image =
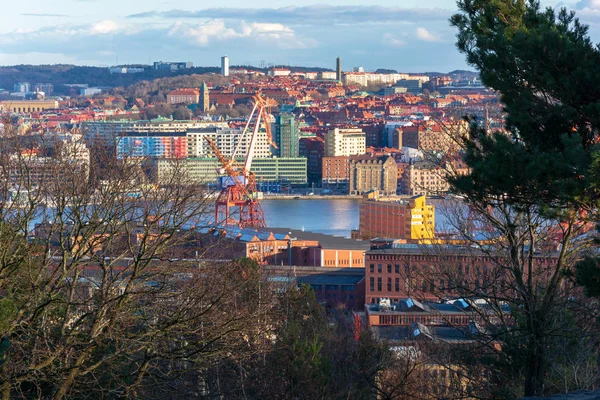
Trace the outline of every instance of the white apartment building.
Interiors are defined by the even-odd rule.
[[[323,80],[335,80],[336,78],[336,72],[334,71],[323,71],[318,73],[318,77]]]
[[[399,80],[404,79],[408,79],[409,75],[403,73],[383,74],[379,73],[357,72],[346,72],[343,76],[344,84],[349,85],[353,85],[366,86],[370,83],[380,83],[395,84]]]
[[[346,156],[365,154],[366,149],[366,136],[362,129],[352,128],[336,128],[329,131],[325,136],[325,157]]]
[[[242,129],[220,128],[214,128],[210,129],[192,129],[187,131],[188,157],[195,157],[199,158],[216,157],[206,138],[211,139],[216,145],[224,157],[228,158],[232,157],[238,143],[241,143],[235,158],[243,158],[247,154],[249,147],[250,131],[242,138]],[[255,138],[254,151],[254,158],[264,158],[271,157],[270,145],[266,131],[260,130]]]

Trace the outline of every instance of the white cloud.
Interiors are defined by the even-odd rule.
[[[314,25],[338,23],[347,24],[345,23],[361,24],[373,22],[379,23],[388,22],[445,21],[451,16],[453,10],[436,8],[414,8],[386,7],[374,5],[322,5],[298,6],[291,6],[276,8],[238,8],[226,7],[199,9],[194,11],[177,9],[166,11],[150,11],[129,15],[128,18],[146,18],[183,19],[197,18],[204,19],[208,18],[240,20],[250,20],[260,22],[282,23],[289,24]]]
[[[401,39],[400,39],[389,33],[387,33],[383,35],[383,44],[392,47],[400,47],[404,46],[408,43],[407,42]]]
[[[183,37],[195,44],[204,47],[209,46],[215,42],[239,39],[240,40],[245,39],[269,41],[271,45],[281,48],[301,48],[312,47],[316,45],[316,41],[298,37],[294,30],[282,24],[274,23],[249,23],[242,21],[238,23],[227,23],[225,20],[217,19],[198,24],[196,23],[185,23],[181,21],[177,21],[169,30],[168,35],[172,37]]]
[[[105,20],[92,24],[89,30],[89,34],[107,34],[119,32],[120,28],[119,24],[114,21],[110,20]]]
[[[422,27],[418,27],[415,32],[418,39],[429,42],[435,42],[440,41],[440,39],[437,34],[433,33]]]
[[[185,24],[180,21],[176,22],[170,29],[168,35],[174,37],[178,37],[182,36],[189,39],[198,45],[205,46],[209,45],[211,40],[223,40],[241,36],[233,28],[228,28],[223,20],[214,20],[196,25]]]

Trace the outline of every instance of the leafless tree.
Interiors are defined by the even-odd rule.
[[[261,286],[259,268],[252,262],[206,259],[209,248],[199,238],[212,235],[207,226],[212,205],[203,187],[193,183],[176,164],[167,183],[160,188],[150,184],[138,159],[119,159],[111,152],[90,158],[84,143],[63,141],[57,146],[47,137],[22,137],[7,125],[0,141],[0,362],[0,392],[3,399],[21,398],[158,397],[157,393],[177,393],[180,397],[196,396],[208,390],[203,383],[203,371],[222,358],[240,359],[257,351],[265,341],[265,332],[269,330],[270,291]],[[177,251],[196,244],[192,257],[184,258]],[[101,175],[90,178],[90,172]]]

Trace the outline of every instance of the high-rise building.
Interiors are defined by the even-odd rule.
[[[342,82],[342,62],[340,57],[339,56],[336,60],[336,79],[338,82]]]
[[[203,82],[201,89],[200,104],[200,106],[203,112],[208,112],[210,108],[210,100],[209,89],[206,83],[207,82]]]
[[[33,89],[37,92],[42,92],[47,96],[53,95],[54,87],[51,83],[36,83]]]
[[[31,86],[29,82],[20,82],[16,84],[15,83],[13,88],[15,92],[25,93],[31,91]]]
[[[362,129],[350,128],[336,128],[329,131],[324,135],[325,141],[325,156],[328,157],[357,155],[364,154],[366,149],[366,135]]]
[[[274,126],[274,141],[278,148],[272,152],[279,157],[288,157],[293,158],[299,156],[299,128],[297,123],[293,114],[289,113],[280,113],[277,117]]]
[[[225,56],[221,57],[221,75],[226,76],[226,77],[229,76],[229,58],[228,56]]]

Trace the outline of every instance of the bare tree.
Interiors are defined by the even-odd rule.
[[[208,248],[197,246],[191,259],[178,256],[177,250],[194,243],[203,235],[212,235],[207,226],[210,203],[203,187],[188,180],[184,172],[175,165],[165,186],[157,188],[148,181],[138,159],[117,159],[112,152],[91,158],[82,142],[56,146],[45,137],[21,137],[7,125],[1,141],[0,159],[0,338],[0,392],[5,400],[14,397],[67,398],[100,397],[155,397],[156,393],[198,394],[204,390],[202,374],[214,361],[227,357],[234,359],[255,352],[264,339],[264,332],[269,329],[269,290],[260,290],[260,272],[256,264],[236,261],[208,261],[204,255]],[[102,176],[89,177],[90,171],[101,171]]]

